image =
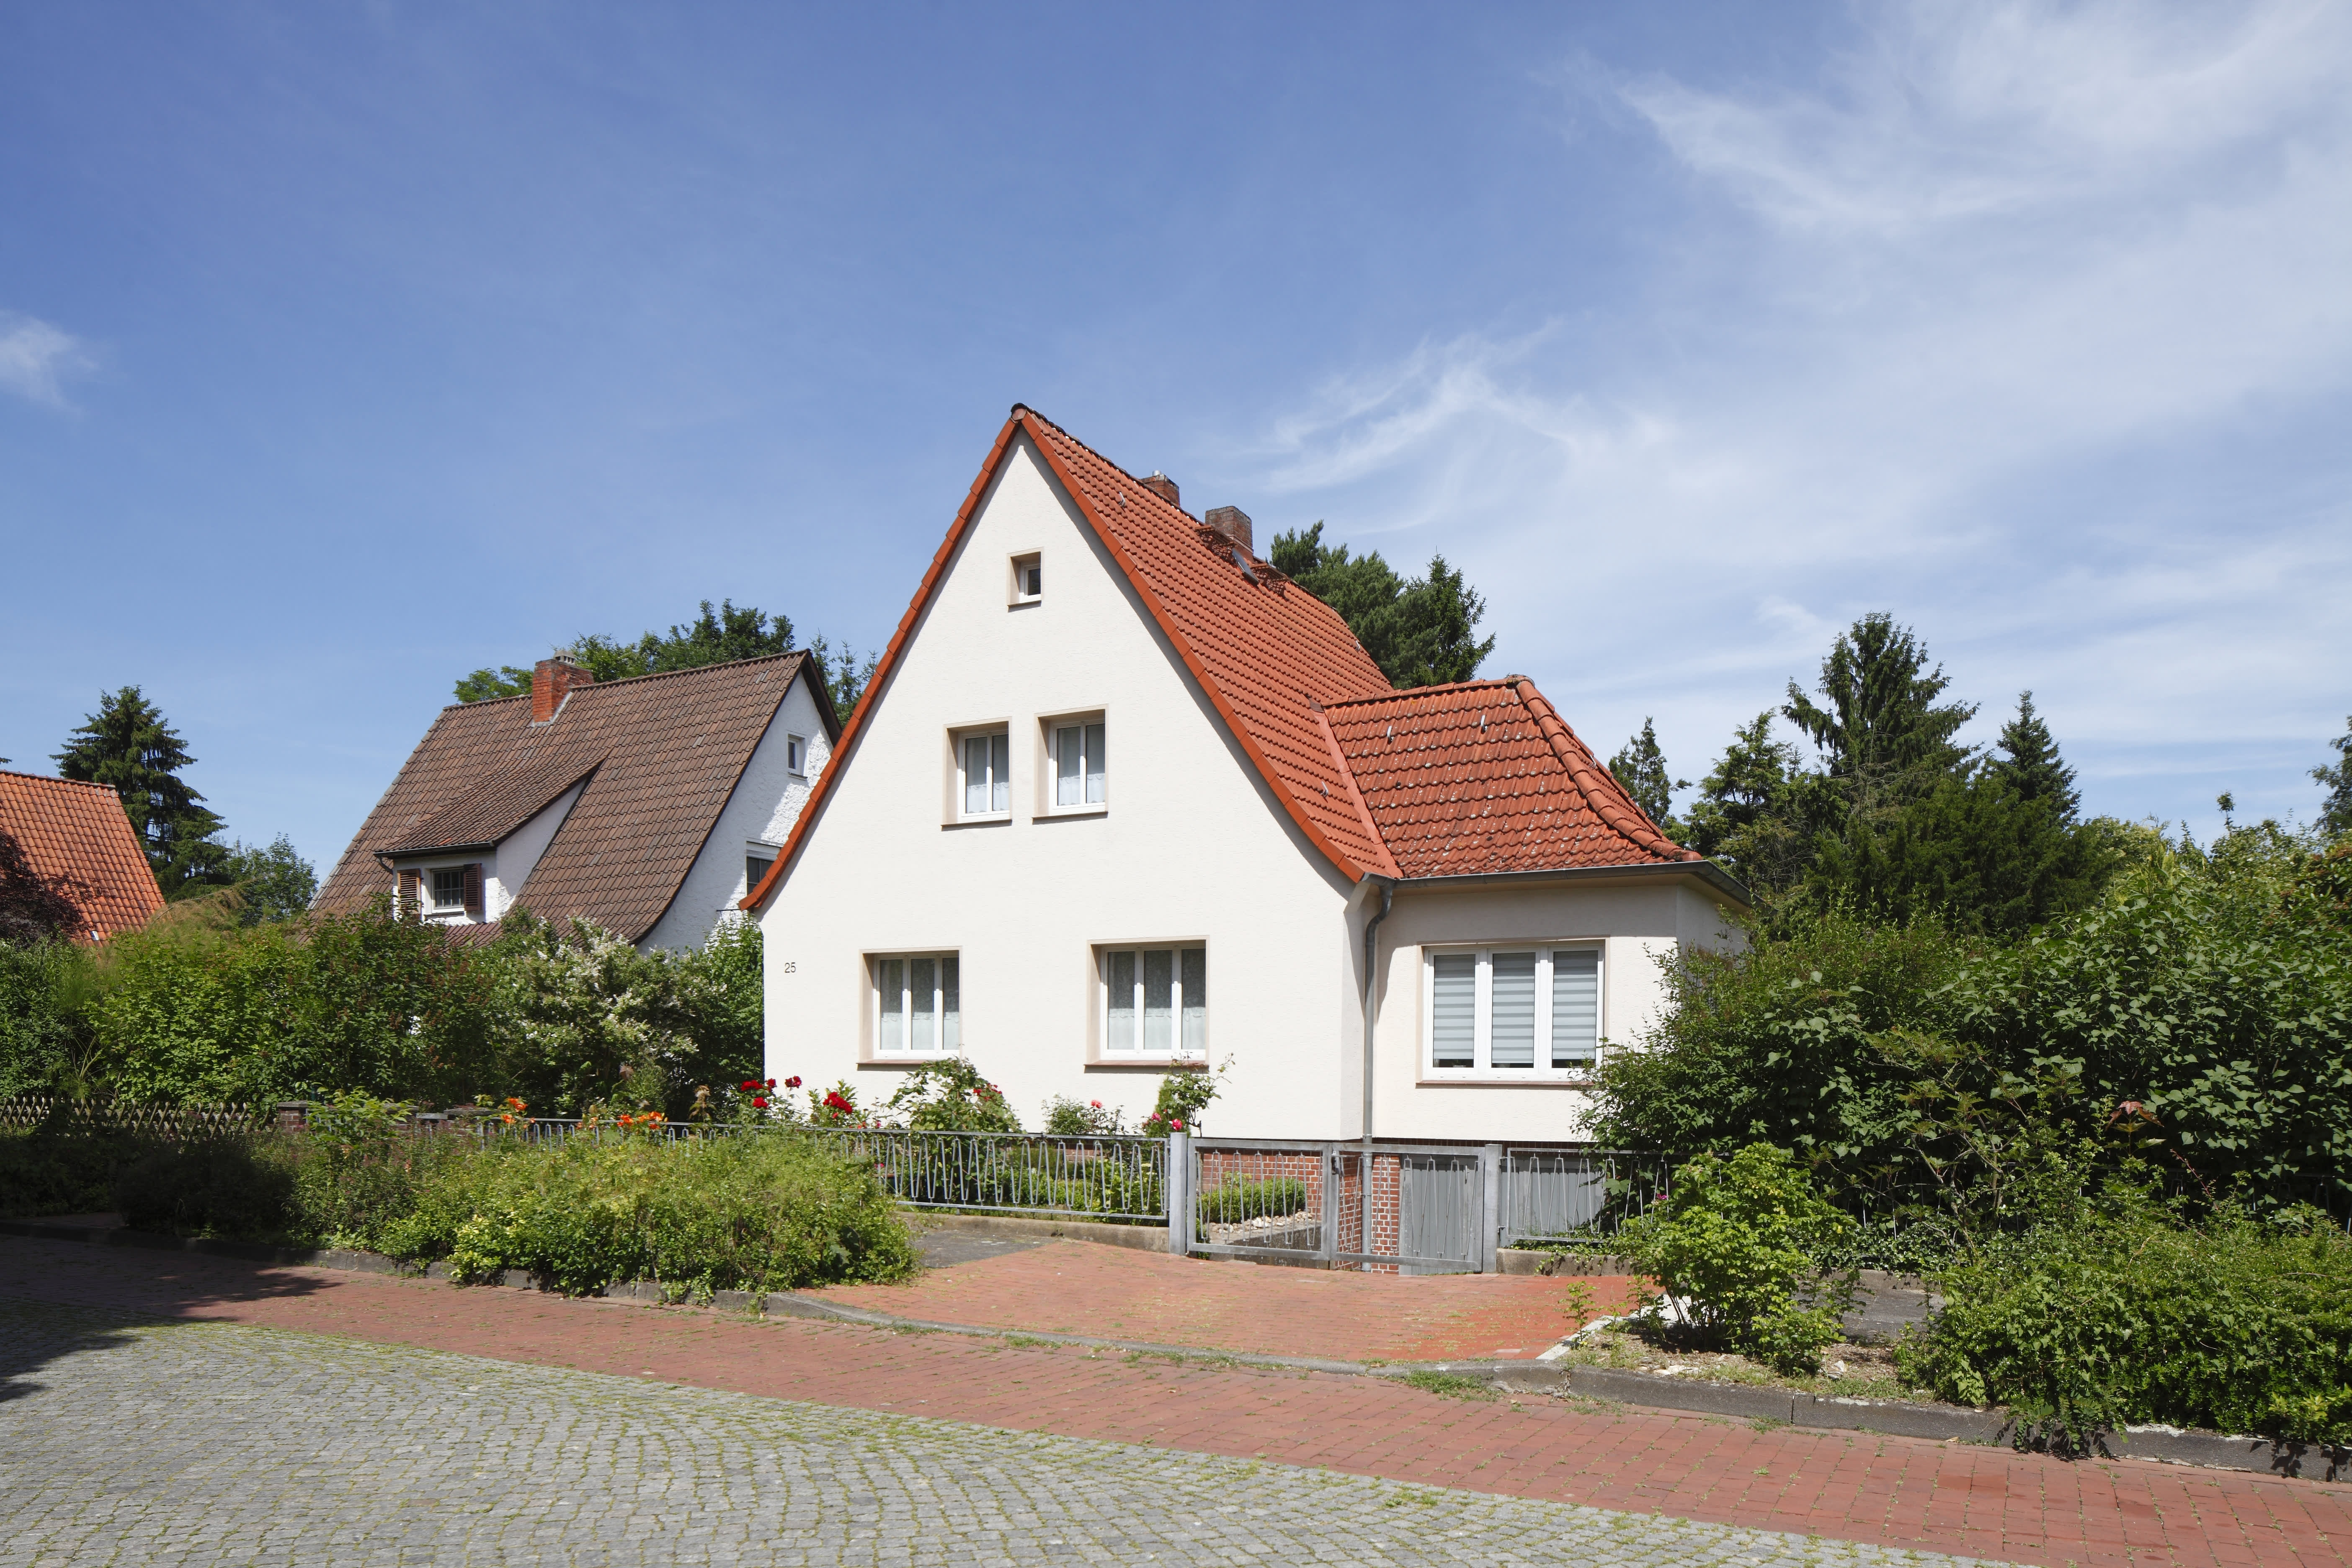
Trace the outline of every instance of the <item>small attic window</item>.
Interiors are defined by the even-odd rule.
[[[1038,603],[1042,597],[1042,563],[1040,554],[1033,552],[1012,557],[1009,605],[1016,606]]]

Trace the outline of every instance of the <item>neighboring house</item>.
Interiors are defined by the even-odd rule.
[[[92,942],[142,926],[164,902],[145,853],[115,791],[105,785],[0,770],[0,829],[16,841],[33,872],[70,899],[82,917],[76,935]]]
[[[1034,1120],[1049,1096],[1099,1100],[1139,1118],[1171,1068],[1232,1063],[1207,1123],[1219,1135],[1299,1138],[1574,1139],[1599,1058],[1652,1018],[1676,944],[1721,942],[1745,893],[1722,870],[1665,839],[1530,683],[1517,678],[1395,691],[1336,614],[1254,554],[1249,519],[1230,507],[1188,515],[1171,479],[1131,475],[1018,405],[984,464],[774,869],[746,902],[763,921],[769,1072],[890,1092],[894,1072],[960,1050]]]
[[[824,769],[840,729],[818,665],[797,652],[598,684],[585,668],[561,656],[537,664],[530,694],[445,708],[332,871],[314,907],[346,911],[389,893],[401,910],[484,939],[515,904],[549,921],[592,921],[645,949],[698,947],[772,862]]]

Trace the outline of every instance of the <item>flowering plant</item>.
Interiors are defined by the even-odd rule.
[[[814,1125],[827,1127],[853,1127],[866,1125],[866,1118],[856,1101],[855,1089],[844,1080],[821,1096],[814,1089],[808,1090],[811,1105],[810,1121]]]

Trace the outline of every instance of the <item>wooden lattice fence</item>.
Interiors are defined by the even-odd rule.
[[[262,1128],[271,1115],[266,1108],[231,1104],[144,1103],[116,1100],[75,1100],[36,1096],[0,1098],[0,1130],[27,1131],[43,1127],[69,1133],[130,1135],[175,1142]]]

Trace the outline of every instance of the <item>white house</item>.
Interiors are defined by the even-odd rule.
[[[819,666],[796,652],[602,683],[565,657],[539,661],[530,695],[448,706],[442,711],[345,852],[316,901],[322,910],[352,909],[386,892],[421,918],[483,939],[517,903],[549,921],[589,920],[643,947],[698,947],[771,866],[824,769],[839,730]]]
[[[1249,520],[1230,507],[1191,517],[1171,480],[1121,470],[1031,410],[1014,407],[773,868],[746,900],[764,924],[769,1073],[856,1083],[870,1104],[913,1064],[961,1051],[1033,1122],[1050,1096],[1099,1100],[1140,1119],[1167,1071],[1231,1064],[1207,1126],[1235,1137],[1560,1140],[1579,1136],[1595,1062],[1640,1029],[1659,1002],[1661,963],[1680,943],[1718,942],[1743,891],[1718,868],[1665,839],[1528,681],[1517,678],[1393,690],[1336,614],[1254,555]]]

